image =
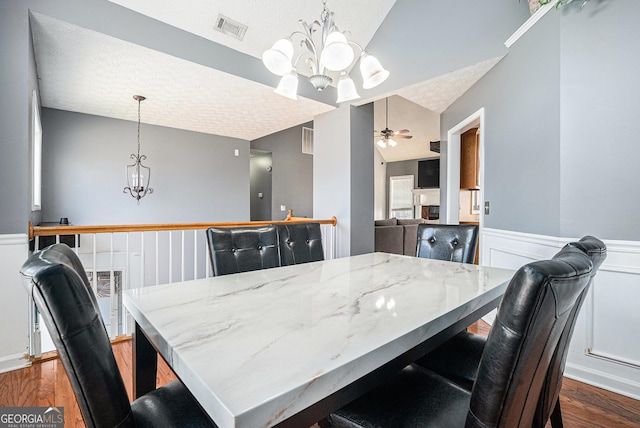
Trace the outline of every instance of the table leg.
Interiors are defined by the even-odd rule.
[[[156,389],[157,363],[157,353],[139,326],[136,321],[133,335],[132,358],[133,382],[133,391],[134,399],[138,398],[155,389]]]

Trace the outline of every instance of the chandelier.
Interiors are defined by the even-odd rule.
[[[149,194],[153,193],[153,189],[149,187],[150,177],[150,168],[142,164],[142,161],[147,159],[146,155],[140,155],[140,102],[146,99],[144,96],[138,95],[132,96],[138,103],[138,120],[137,143],[137,154],[131,154],[130,158],[136,161],[132,164],[126,166],[127,186],[123,189],[123,193],[128,193],[136,200],[138,205],[140,204],[140,199]]]
[[[323,10],[320,17],[320,21],[316,20],[310,25],[305,21],[299,20],[304,30],[291,33],[289,37],[278,40],[271,48],[263,53],[262,58],[264,64],[268,70],[277,75],[282,77],[275,92],[286,97],[296,100],[298,83],[296,68],[299,61],[303,58],[310,71],[309,82],[320,92],[333,82],[333,78],[329,74],[339,73],[339,79],[337,83],[337,103],[349,101],[360,98],[353,81],[350,77],[347,70],[354,62],[355,53],[350,44],[360,49],[360,71],[362,75],[364,89],[370,89],[384,82],[390,74],[374,56],[367,53],[358,43],[346,39],[345,32],[340,32],[334,22],[334,13],[329,10],[325,0],[323,0]],[[294,52],[293,38],[301,38],[300,45],[304,51],[293,60]],[[320,40],[314,41],[314,36],[319,29]]]

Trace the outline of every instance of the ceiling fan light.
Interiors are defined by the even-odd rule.
[[[389,137],[388,142],[390,147],[395,147],[397,146],[397,142],[394,140],[390,138]]]
[[[383,139],[379,139],[381,140],[378,140],[376,144],[380,147],[382,148],[386,148],[386,144],[384,140]]]
[[[360,64],[360,69],[363,80],[363,89],[369,89],[377,86],[386,80],[390,72],[383,68],[377,58],[363,51],[361,55]]]
[[[274,43],[273,47],[263,53],[262,58],[264,64],[267,69],[276,75],[283,76],[290,72],[292,68],[293,46],[290,39],[284,38],[286,39],[281,39]]]
[[[340,103],[353,100],[360,98],[359,94],[357,92],[354,82],[346,72],[342,72],[340,78],[338,82],[337,91],[338,94],[337,103]]]
[[[353,61],[354,57],[354,51],[349,45],[347,40],[343,33],[336,31],[332,31],[327,37],[320,58],[322,65],[329,70],[334,71],[338,71],[346,69]]]
[[[297,73],[291,71],[290,73],[283,76],[274,92],[277,94],[284,96],[293,100],[297,100],[297,92],[298,82]]]

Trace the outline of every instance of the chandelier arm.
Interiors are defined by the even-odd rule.
[[[307,51],[303,51],[296,59],[291,65],[296,68],[299,61],[304,55],[309,55],[313,62],[313,73],[317,74],[321,72],[320,67],[320,62],[318,53],[314,42],[310,34],[307,34],[301,31],[295,31],[288,37],[293,38],[294,35],[298,35],[302,36]],[[302,21],[303,27],[310,32],[310,27],[306,22]]]
[[[360,53],[362,53],[364,52],[364,48],[358,43],[354,41],[348,40],[348,43],[351,44],[355,45],[356,46],[360,49]]]

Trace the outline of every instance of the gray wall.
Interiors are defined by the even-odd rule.
[[[491,202],[491,214],[485,217],[485,227],[558,236],[560,232],[560,152],[559,148],[560,116],[560,93],[559,74],[560,70],[559,25],[559,13],[552,11],[512,46],[508,55],[441,115],[441,141],[447,141],[447,131],[481,108],[485,108],[485,143],[484,189],[485,199]],[[445,196],[447,151],[446,144],[441,144],[441,198]],[[441,203],[441,209],[445,210],[446,204]]]
[[[131,196],[122,193],[126,184],[125,165],[131,163],[130,154],[136,151],[137,123],[46,108],[42,110],[43,134],[43,221],[57,221],[61,217],[68,217],[71,223],[79,225],[108,224],[243,221],[249,219],[249,145],[248,141],[143,124],[140,131],[141,153],[147,156],[145,164],[151,168],[151,187],[155,190],[137,203]],[[240,156],[234,156],[234,149],[239,149]]]
[[[636,219],[640,204],[635,191],[640,180],[640,170],[636,165],[640,155],[640,146],[634,124],[640,114],[640,106],[637,101],[640,84],[640,59],[636,42],[640,37],[640,28],[634,24],[634,18],[640,15],[640,2],[633,0],[588,2],[584,8],[571,6],[549,12],[537,25],[512,46],[508,55],[442,115],[442,135],[445,140],[447,130],[481,107],[485,107],[485,200],[491,201],[491,214],[485,217],[485,227],[555,236],[578,237],[589,233],[608,239],[639,240],[640,230]]]
[[[259,150],[271,152],[272,156],[272,220],[280,220],[287,216],[287,211],[281,211],[280,206],[285,205],[287,210],[292,209],[295,217],[313,217],[313,156],[301,152],[302,127],[313,128],[313,122],[308,122],[256,140],[251,141],[251,148]]]
[[[391,72],[388,80],[368,92],[366,96],[382,95],[397,88],[426,80],[492,58],[502,56],[507,53],[504,43],[529,16],[527,2],[523,0],[397,0],[370,42],[365,48],[377,57]],[[352,73],[352,77],[359,88],[361,78],[360,73]]]
[[[373,102],[359,107],[351,107],[351,123],[350,127],[351,135],[351,196],[350,200],[351,206],[351,219],[352,223],[351,234],[351,254],[354,255],[372,252],[374,247],[374,147],[370,138],[374,115]]]
[[[640,140],[637,126],[640,115],[640,56],[638,44],[640,29],[637,20],[640,15],[640,3],[636,0],[607,0],[598,2],[592,1],[582,9],[573,7],[562,14],[561,39],[561,129],[560,133],[561,181],[561,208],[560,225],[563,236],[579,236],[590,233],[611,239],[640,240],[640,226],[637,220],[640,209],[640,170],[638,163],[640,156]]]
[[[19,2],[2,2],[2,8],[0,12],[0,51],[4,57],[0,64],[0,122],[2,154],[0,156],[0,199],[2,206],[2,215],[0,215],[0,234],[27,233],[30,203],[29,182],[29,158],[30,134],[31,76],[33,71],[28,68],[32,63],[33,50],[30,45],[30,33],[28,27],[28,14],[12,14],[13,9],[23,9]]]

